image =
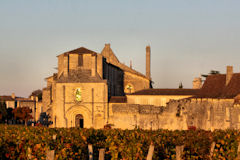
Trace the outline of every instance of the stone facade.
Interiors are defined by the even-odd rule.
[[[114,128],[132,129],[136,127],[147,129],[164,129],[177,130],[182,129],[186,130],[190,127],[194,127],[205,130],[224,129],[240,129],[240,73],[233,73],[233,68],[228,66],[226,74],[209,75],[200,89],[185,90],[183,89],[152,89],[144,90],[128,95],[127,96],[127,100],[123,103],[119,102],[110,104],[110,123],[112,123]],[[164,98],[168,97],[169,102],[164,105],[161,103]]]
[[[53,104],[52,110],[53,114],[54,126],[57,127],[75,127],[76,117],[80,113],[84,118],[84,127],[88,128],[92,127],[99,128],[103,127],[107,120],[106,118],[107,110],[107,85],[105,81],[101,83],[58,83],[56,85],[56,99]],[[81,96],[82,100],[79,101],[75,99],[76,89],[81,89]]]
[[[110,44],[106,44],[101,54],[95,52],[82,47],[62,54],[58,56],[58,72],[47,78],[47,87],[43,89],[43,112],[47,112],[50,116],[53,123],[52,127],[84,127],[88,128],[92,127],[97,128],[102,128],[109,122],[110,108],[109,100],[114,96],[124,96],[130,89],[125,90],[127,85],[131,87],[130,93],[134,91],[150,88],[151,79],[142,74],[119,62],[117,58],[110,47]]]
[[[166,129],[177,130],[187,129],[191,126],[202,129],[208,130],[234,128],[240,130],[240,74],[233,73],[233,67],[227,67],[227,74],[221,74],[209,75],[202,86],[202,78],[195,78],[193,82],[193,89],[151,89],[150,56],[150,46],[146,47],[146,76],[121,63],[107,43],[100,54],[82,47],[62,54],[58,56],[58,72],[47,78],[47,86],[43,90],[43,98],[41,112],[46,112],[50,115],[53,122],[52,127],[69,127],[102,128],[107,124],[111,124],[113,128],[130,129],[136,128],[151,129]],[[38,112],[40,107],[36,107],[36,112]]]

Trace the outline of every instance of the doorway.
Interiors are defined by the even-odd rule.
[[[84,128],[84,119],[82,115],[83,114],[77,114],[75,118],[75,127],[82,128]]]

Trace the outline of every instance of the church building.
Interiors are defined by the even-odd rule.
[[[46,77],[47,87],[43,89],[43,98],[42,102],[43,108],[43,112],[47,112],[51,117],[53,123],[52,127],[67,127],[102,128],[109,123],[110,110],[110,102],[112,97],[119,97],[124,99],[126,94],[130,94],[142,90],[152,88],[151,84],[150,61],[150,46],[146,46],[146,73],[145,75],[120,62],[113,52],[109,44],[106,44],[101,53],[97,53],[83,47],[66,52],[57,56],[58,60],[58,72],[47,78]]]
[[[197,128],[208,130],[233,128],[240,129],[240,73],[233,73],[233,67],[228,65],[226,74],[222,74],[208,75],[203,85],[201,77],[193,79],[193,89],[177,88],[179,89],[153,89],[150,68],[151,59],[150,46],[146,46],[146,74],[143,74],[133,69],[131,65],[127,66],[120,62],[110,47],[110,44],[106,44],[101,53],[97,53],[83,47],[58,55],[58,72],[47,78],[47,87],[43,89],[42,105],[41,112],[47,112],[50,116],[53,123],[51,127],[61,127],[102,128],[107,124],[112,126],[112,128],[131,129],[137,128],[148,129],[162,129],[179,130],[186,129],[193,126]]]

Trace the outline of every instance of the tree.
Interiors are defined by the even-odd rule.
[[[40,117],[38,123],[39,123],[44,126],[48,126],[47,127],[52,124],[54,123],[51,121],[50,120],[50,115],[46,114],[46,112],[42,112],[40,115]]]
[[[38,90],[33,91],[29,97],[33,96],[38,97],[38,100],[42,100],[42,90],[38,89]]]
[[[13,111],[12,113],[13,109],[14,108],[7,108],[7,122],[9,122],[9,120],[13,120],[14,118]]]
[[[6,103],[4,101],[0,101],[0,121],[1,123],[4,122],[7,117],[7,112]]]
[[[220,74],[220,72],[216,70],[212,70],[207,74],[201,74],[201,76],[205,78],[209,76],[210,75]]]
[[[180,81],[179,88],[180,89],[184,88],[183,87],[182,81],[181,83]]]
[[[24,121],[25,125],[27,125],[27,122],[28,120],[33,118],[31,114],[29,114],[33,112],[32,111],[29,107],[20,107],[22,108],[17,108],[13,109],[14,118],[17,120]]]

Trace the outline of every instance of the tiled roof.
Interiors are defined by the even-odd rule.
[[[124,71],[129,72],[131,73],[147,79],[148,79],[145,75],[129,67],[124,64],[120,63],[116,56],[115,55],[111,48],[107,48],[105,45],[105,47],[101,53],[105,58],[111,58],[110,57],[114,60],[115,61],[110,61],[110,63],[120,68]],[[94,55],[97,55],[97,53],[84,47],[81,47],[76,49],[63,53],[65,56],[71,54],[81,54],[90,53]],[[105,57],[108,56],[105,54],[104,55],[106,49],[109,49],[110,53],[109,57]],[[50,77],[49,77],[47,78],[52,78]]]
[[[8,96],[4,95],[5,96],[0,96],[0,101],[12,101],[25,99],[27,98],[19,97],[15,97],[15,99],[12,98],[12,96]]]
[[[68,83],[70,82],[76,83],[95,82],[103,82],[104,80],[103,81],[97,73],[95,77],[92,77],[91,74],[91,70],[86,70],[81,69],[77,70],[70,70],[68,76],[66,77],[65,78],[62,74],[57,81],[59,83]]]
[[[0,101],[14,101],[14,99],[10,96],[0,96]]]
[[[237,73],[233,74],[233,75],[228,85],[225,87],[221,96],[223,98],[232,98],[236,96],[236,95],[240,93],[240,73]]]
[[[221,95],[225,87],[226,79],[226,75],[222,74],[217,74],[215,75],[209,75],[206,79],[199,93],[196,97],[199,98],[216,98],[221,97]]]
[[[204,83],[202,88],[198,95],[195,97],[200,98],[233,98],[240,94],[240,73],[234,73],[228,85],[226,87],[226,74],[209,75],[206,79],[205,83]]]
[[[93,55],[97,55],[97,53],[84,47],[81,47],[76,49],[63,53],[65,56],[71,54],[80,54],[91,53]]]
[[[130,94],[131,95],[196,95],[199,91],[199,89],[147,89],[139,91],[138,91],[134,93]]]
[[[120,63],[119,63],[116,65],[124,71],[129,72],[133,74],[137,75],[144,78],[148,79],[145,75],[129,67],[124,64]]]
[[[126,96],[112,96],[110,100],[110,103],[126,103],[127,101],[127,100]]]

